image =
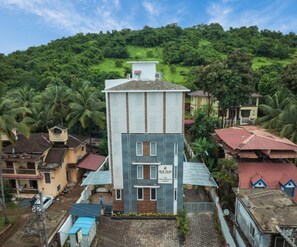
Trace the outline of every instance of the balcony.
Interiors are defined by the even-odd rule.
[[[36,175],[36,170],[34,169],[16,169],[16,174],[29,174]]]
[[[14,169],[12,168],[3,168],[2,171],[3,174],[14,174]]]
[[[24,189],[18,192],[21,194],[38,194],[38,189]]]

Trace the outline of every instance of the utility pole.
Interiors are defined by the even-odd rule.
[[[6,225],[10,223],[9,222],[7,211],[5,200],[4,188],[3,184],[2,167],[2,156],[1,158],[2,151],[1,153],[2,149],[2,141],[0,141],[0,184],[1,188],[2,202],[2,207],[3,207],[5,223]]]
[[[44,209],[43,206],[43,198],[42,191],[39,191],[40,203],[41,215],[40,219],[42,223],[43,229],[44,238],[45,246],[48,247],[48,239],[46,230],[45,215]]]

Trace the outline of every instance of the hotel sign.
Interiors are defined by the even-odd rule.
[[[172,169],[172,165],[159,165],[158,168],[158,183],[163,184],[172,184],[172,176],[173,178]]]

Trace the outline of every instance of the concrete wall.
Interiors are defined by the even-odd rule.
[[[144,93],[129,93],[128,95],[129,107],[128,111],[129,117],[129,132],[132,133],[144,133],[145,131],[145,114],[144,97]],[[126,108],[125,111],[126,113]]]
[[[132,78],[135,80],[155,80],[156,68],[156,63],[135,63],[133,64],[132,65]],[[134,73],[135,71],[136,70],[140,70],[141,72],[140,76],[138,76]]]
[[[249,214],[242,204],[237,198],[236,200],[236,210],[235,214],[236,220],[241,230],[249,242],[251,246],[256,247],[260,246],[263,247],[269,247],[270,245],[271,239],[271,235],[265,234],[261,234],[258,228]],[[253,239],[250,233],[250,225],[254,226],[255,232],[254,237]]]
[[[122,162],[122,154],[121,152],[122,148],[121,133],[127,132],[127,125],[126,102],[126,93],[115,93],[113,94],[109,94],[110,100],[110,116],[111,124],[109,125],[111,137],[110,146],[111,151],[113,179],[114,185],[113,183],[115,189],[123,189]]]
[[[124,181],[124,188],[123,192],[124,196],[124,213],[133,212],[137,212],[137,190],[133,185],[158,185],[161,187],[157,189],[157,212],[162,212],[173,213],[174,185],[174,178],[172,184],[158,184],[158,179],[137,179],[137,165],[131,164],[134,162],[150,163],[157,162],[168,165],[174,165],[174,143],[178,142],[178,176],[177,201],[177,209],[182,208],[183,198],[182,184],[183,172],[183,143],[184,138],[182,134],[122,134],[123,173]],[[142,141],[157,142],[157,156],[136,156],[136,142],[144,142]]]
[[[183,121],[182,117],[183,107],[182,101],[183,97],[183,93],[166,93],[166,133],[182,133],[183,131]]]
[[[150,133],[162,133],[163,131],[163,93],[147,93],[147,131]]]
[[[74,223],[73,221],[73,217],[70,215],[59,230],[58,233],[60,237],[60,242],[62,247],[64,245],[69,235],[69,232],[72,227]]]

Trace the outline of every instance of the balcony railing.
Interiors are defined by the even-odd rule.
[[[16,173],[19,174],[31,174],[35,175],[36,174],[36,170],[34,169],[16,169]]]
[[[2,171],[3,174],[14,174],[14,169],[12,168],[3,168]]]
[[[22,189],[20,192],[19,190],[20,194],[38,194],[38,189]]]

